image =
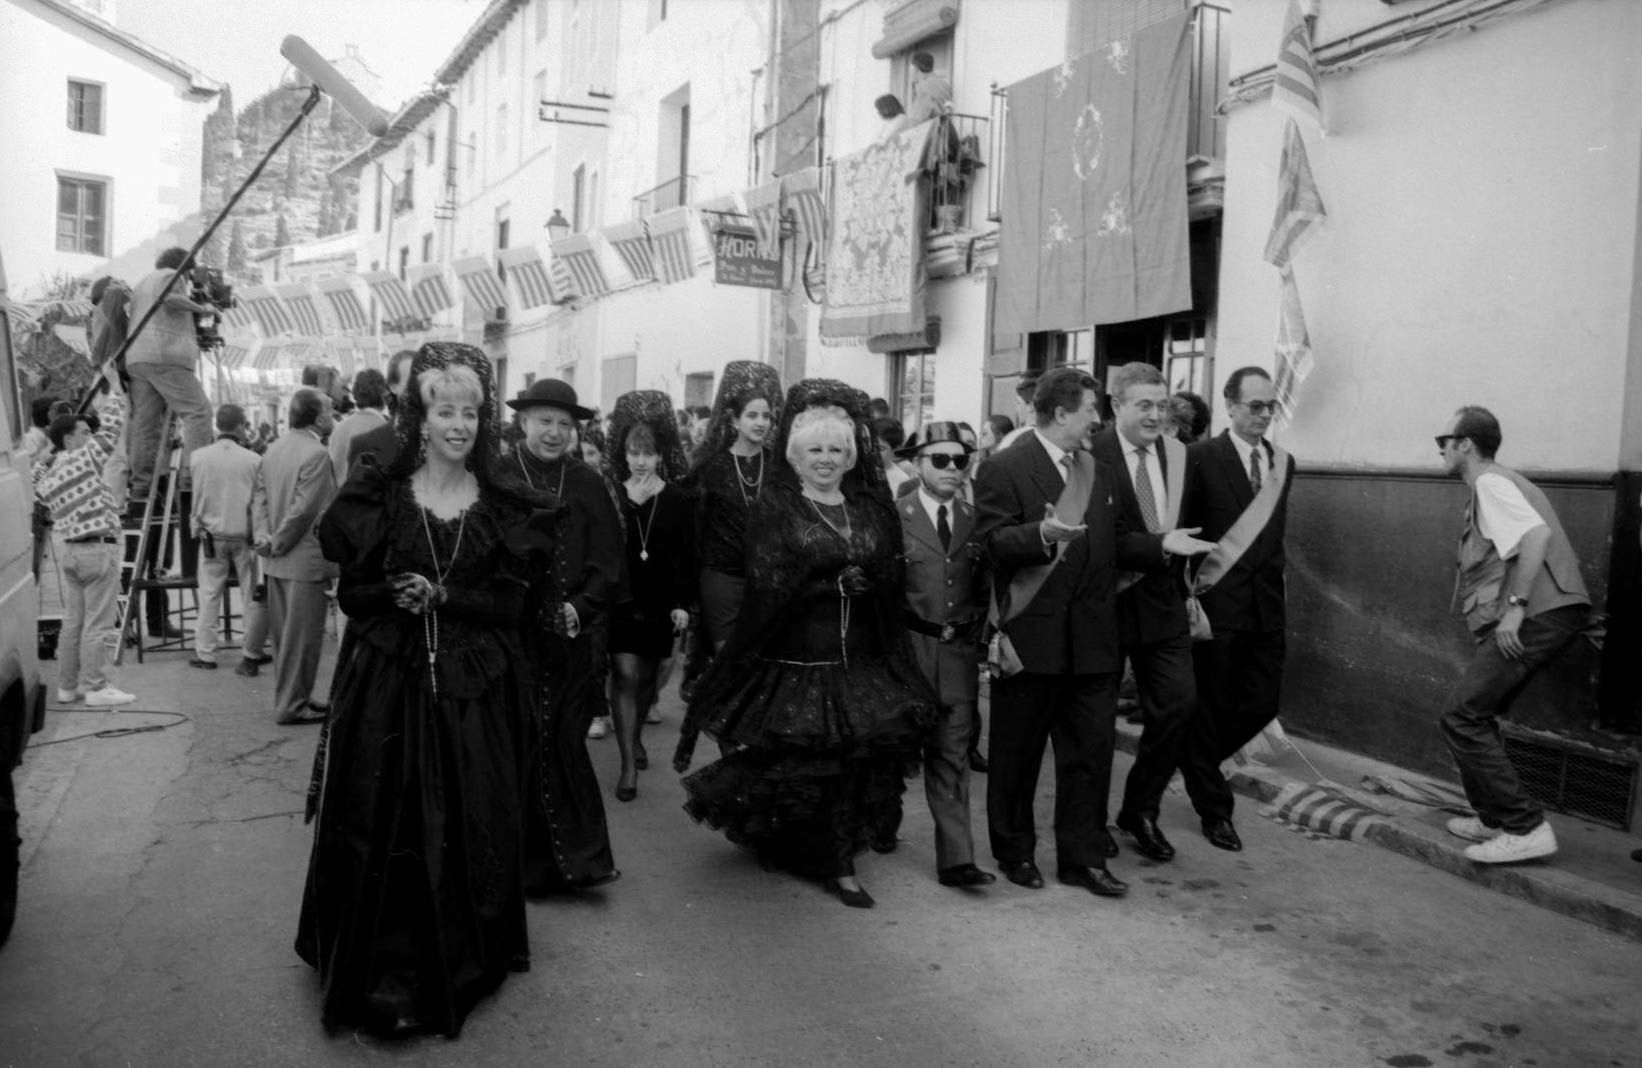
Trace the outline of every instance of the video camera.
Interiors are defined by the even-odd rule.
[[[197,303],[208,304],[218,310],[211,313],[195,313],[197,343],[201,349],[215,349],[224,343],[220,330],[223,311],[238,306],[232,284],[227,281],[222,269],[199,265],[190,268],[187,276],[190,286],[190,299]]]

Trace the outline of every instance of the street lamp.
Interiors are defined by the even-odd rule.
[[[572,228],[570,223],[556,207],[554,212],[545,225],[551,241],[558,241],[568,236]]]

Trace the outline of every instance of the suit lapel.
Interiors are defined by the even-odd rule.
[[[1185,482],[1186,448],[1176,439],[1164,436],[1158,439],[1158,456],[1167,492],[1166,514],[1162,519],[1162,530],[1166,532],[1178,528]]]
[[[1029,436],[1029,444],[1020,443],[1029,450],[1031,458],[1031,478],[1049,504],[1059,499],[1065,487],[1065,481],[1034,431]]]
[[[956,498],[953,503],[952,544],[954,550],[961,548],[968,540],[973,530],[975,512],[973,507],[965,502],[960,498]]]
[[[944,555],[938,536],[916,491],[901,500],[899,506],[903,519],[903,527],[907,534],[928,546],[938,554]]]

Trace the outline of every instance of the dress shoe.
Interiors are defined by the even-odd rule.
[[[987,774],[991,768],[988,759],[977,750],[972,748],[968,752],[968,763],[971,771],[978,774]]]
[[[882,854],[894,853],[898,845],[898,839],[895,832],[885,832],[874,838],[870,844],[872,850],[877,853]]]
[[[1165,862],[1173,859],[1176,854],[1174,847],[1168,841],[1152,817],[1120,814],[1116,821],[1117,827],[1133,837],[1135,852],[1154,861]]]
[[[258,663],[248,658],[242,660],[240,664],[235,668],[235,674],[244,677],[258,677],[260,668]]]
[[[1109,859],[1119,855],[1120,850],[1115,838],[1108,828],[1103,834],[1102,851],[1104,856]]]
[[[1128,892],[1128,885],[1115,877],[1103,866],[1074,866],[1058,868],[1057,875],[1059,881],[1066,885],[1081,886],[1097,896],[1110,897],[1122,897]]]
[[[279,717],[275,722],[279,725],[286,726],[309,725],[323,723],[327,717],[323,714],[309,710],[292,716]]]
[[[972,863],[942,869],[938,871],[938,881],[942,886],[953,887],[975,887],[994,883],[996,877],[991,873],[982,870]]]
[[[1203,821],[1203,832],[1209,843],[1217,848],[1234,852],[1243,850],[1242,842],[1233,825],[1229,819]]]
[[[310,699],[307,703],[307,707],[312,711],[322,716],[328,714],[331,710],[331,706],[330,702]]]
[[[272,663],[273,659],[271,655],[245,657],[244,659],[255,666],[262,666]]]
[[[874,907],[875,901],[864,888],[850,889],[845,888],[836,880],[828,880],[828,888],[837,895],[842,903],[849,907],[865,909]]]
[[[1000,863],[999,868],[1008,880],[1016,885],[1031,889],[1042,889],[1045,884],[1041,872],[1033,860],[1029,859],[1023,861]]]
[[[196,669],[205,670],[215,670],[218,666],[215,661],[205,660],[197,657],[189,659],[189,666]]]
[[[638,792],[636,784],[630,786],[618,785],[615,787],[614,794],[618,801],[625,802],[632,802],[636,797]]]

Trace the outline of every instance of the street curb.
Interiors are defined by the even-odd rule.
[[[1642,943],[1642,894],[1626,893],[1604,883],[1567,872],[1552,864],[1480,865],[1463,856],[1463,845],[1448,844],[1455,839],[1439,828],[1387,819],[1367,828],[1360,839],[1477,884]],[[1228,781],[1234,792],[1264,804],[1274,801],[1282,790],[1301,781],[1268,768],[1237,768],[1228,773]],[[1139,729],[1120,723],[1117,733],[1117,747],[1127,753],[1135,753],[1139,738]]]

